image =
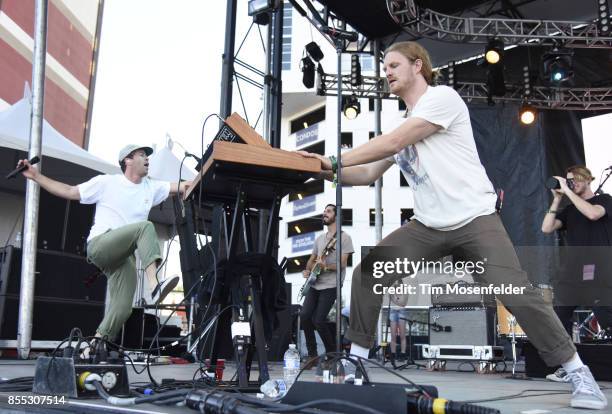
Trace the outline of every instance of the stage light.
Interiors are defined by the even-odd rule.
[[[270,13],[277,7],[276,0],[249,0],[248,5],[248,15],[253,17],[254,23],[260,25],[268,25],[270,22]]]
[[[350,81],[351,85],[355,87],[361,85],[362,81],[361,68],[359,57],[356,53],[351,56],[351,72]]]
[[[610,11],[608,3],[608,0],[598,0],[598,18],[597,23],[600,33],[606,35],[610,32]]]
[[[313,61],[308,56],[301,59],[301,70],[303,73],[303,83],[306,88],[310,89],[314,87],[315,77],[315,66]]]
[[[536,118],[537,110],[532,106],[527,103],[523,103],[520,108],[519,113],[519,118],[521,123],[525,125],[529,125],[533,123],[534,122]]]
[[[316,62],[318,62],[322,60],[324,56],[324,55],[320,48],[316,42],[311,42],[305,46],[306,53]]]
[[[258,14],[272,11],[275,7],[275,0],[248,0],[248,16],[254,16]]]
[[[504,44],[502,40],[495,38],[490,39],[485,49],[485,59],[487,63],[492,64],[498,64],[502,60],[504,49]]]
[[[346,118],[350,120],[355,119],[360,113],[360,105],[359,101],[354,94],[346,99],[343,109],[343,112]]]
[[[294,225],[294,227],[295,231],[299,234],[301,234],[301,230],[299,226],[298,225]]]
[[[554,50],[543,55],[542,60],[544,77],[551,83],[558,84],[567,81],[573,76],[572,65],[572,52],[568,50],[560,50],[556,48]]]
[[[455,66],[455,62],[453,61],[448,63],[447,76],[447,85],[452,88],[456,87]]]
[[[299,266],[301,265],[301,262],[297,259],[295,259],[293,260],[296,265]]]

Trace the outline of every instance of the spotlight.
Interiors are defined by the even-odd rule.
[[[270,20],[270,12],[274,10],[277,5],[276,0],[249,0],[248,5],[248,15],[253,17],[254,23],[261,25],[265,25],[269,24]]]
[[[316,42],[311,42],[305,46],[306,51],[311,58],[316,62],[318,62],[322,60],[324,56],[324,55],[320,48]]]
[[[521,123],[525,125],[529,125],[533,123],[535,121],[537,112],[535,108],[534,107],[527,103],[523,103],[520,108],[519,113],[519,118]]]
[[[598,0],[598,18],[597,23],[600,33],[606,35],[610,32],[611,27],[610,26],[610,11],[608,3],[608,0]]]
[[[361,85],[362,81],[361,68],[359,57],[357,54],[353,54],[352,56],[351,54],[351,74],[350,81],[351,85],[355,87]]]
[[[360,113],[360,109],[361,109],[359,101],[355,95],[346,98],[345,102],[343,106],[343,113],[347,119],[352,120],[356,118]]]
[[[487,63],[491,64],[495,64],[499,63],[502,59],[504,50],[504,44],[502,40],[495,38],[490,39],[485,49],[485,59]]]
[[[258,14],[272,11],[275,7],[275,0],[248,0],[248,16],[254,16]]]
[[[542,58],[543,70],[544,76],[550,83],[557,84],[567,81],[573,76],[572,65],[572,51],[554,49],[553,51],[545,54]]]
[[[303,73],[303,83],[306,88],[310,89],[314,87],[315,75],[315,66],[313,61],[307,56],[301,60],[301,70]]]

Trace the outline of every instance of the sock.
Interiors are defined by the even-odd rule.
[[[584,365],[581,359],[577,353],[575,353],[573,357],[569,360],[561,365],[567,372],[571,372],[576,370],[582,368]]]
[[[350,350],[350,354],[358,356],[362,358],[367,359],[369,355],[369,349],[361,346],[355,343],[352,343],[351,346]]]

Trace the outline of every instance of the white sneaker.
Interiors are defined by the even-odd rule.
[[[576,370],[568,373],[572,386],[572,390],[571,407],[576,408],[582,408],[598,410],[604,410],[607,406],[607,400],[605,396],[601,391],[587,365]]]
[[[152,304],[157,305],[162,302],[165,298],[177,285],[179,281],[179,277],[175,275],[161,281],[153,290],[151,295],[152,299]]]
[[[546,376],[546,379],[551,380],[549,381],[568,383],[570,382],[570,378],[565,369],[561,368],[559,368],[553,373]]]

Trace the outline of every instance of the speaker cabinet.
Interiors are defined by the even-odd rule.
[[[495,312],[494,308],[484,307],[435,307],[430,310],[430,324],[436,324],[445,328],[439,331],[430,328],[430,345],[495,345],[494,340],[494,328]]]
[[[89,284],[85,284],[89,277],[98,273],[98,269],[87,262],[85,257],[73,254],[44,250],[37,250],[32,333],[32,340],[62,340],[67,337],[73,327],[79,327],[85,336],[93,335],[104,314],[104,305],[106,289],[106,277],[101,275]],[[8,246],[0,251],[0,339],[13,340],[17,338],[17,332],[21,278],[21,268],[22,254],[21,250],[12,246]]]

